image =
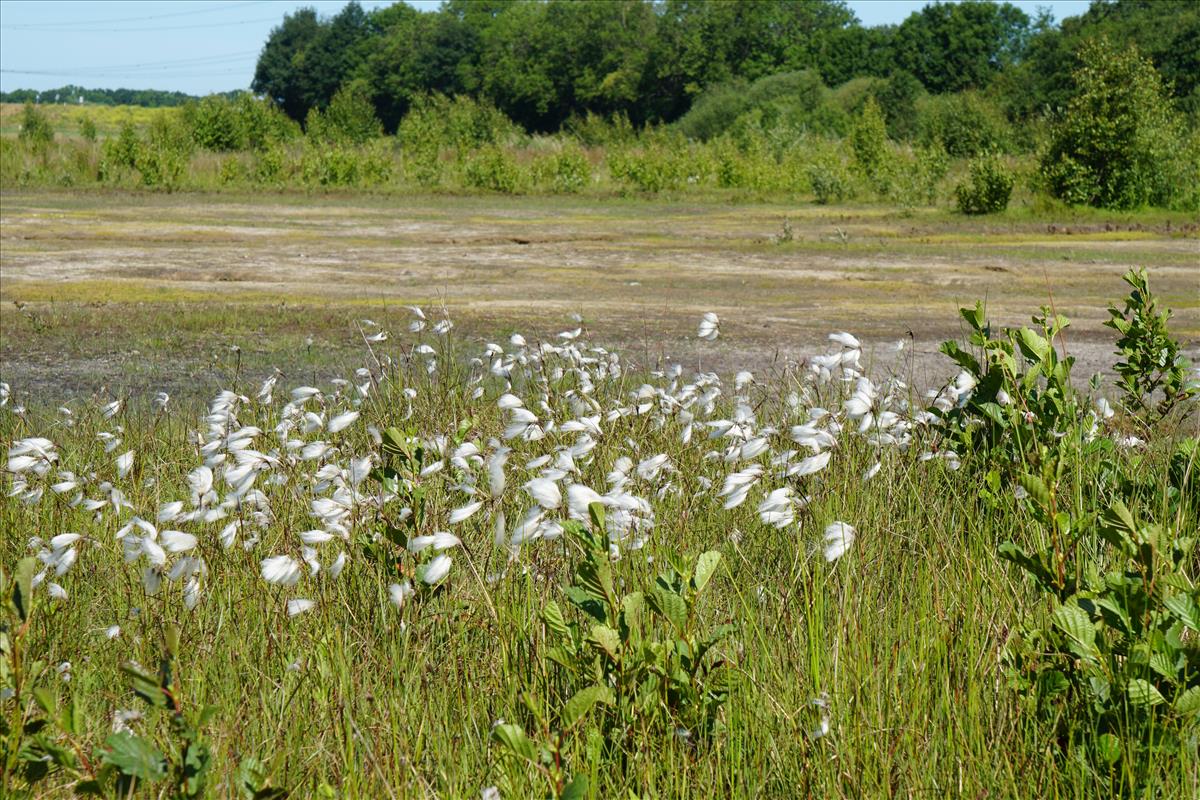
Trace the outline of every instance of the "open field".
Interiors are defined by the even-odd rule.
[[[1195,797],[1200,789],[1200,452],[1194,370],[1148,362],[1130,391],[1086,381],[1094,370],[1113,376],[1115,334],[1100,324],[1141,279],[1127,269],[1144,265],[1186,354],[1198,355],[1200,288],[1195,221],[1166,213],[1035,219],[1020,212],[984,219],[860,207],[579,199],[5,192],[0,198],[0,450],[0,798],[67,798],[85,790],[108,798],[476,798],[905,797]],[[1074,320],[1066,335],[1029,329],[1009,340],[1000,325],[1024,325],[1043,302]],[[1124,359],[1153,339],[1153,362],[1172,343],[1138,323]],[[976,335],[957,365],[936,351],[941,339],[964,339]],[[698,338],[698,322],[710,310],[721,318],[713,341]],[[989,320],[957,314],[986,298]],[[1079,358],[1073,376],[1059,361],[1062,350]]]
[[[593,337],[646,366],[668,359],[696,364],[695,321],[707,310],[725,319],[722,341],[703,356],[705,368],[760,367],[813,353],[830,329],[851,329],[881,364],[894,364],[893,343],[906,338],[920,378],[941,379],[945,366],[936,344],[958,333],[957,309],[983,297],[996,323],[1019,324],[1041,305],[1051,303],[1074,322],[1065,340],[1087,376],[1110,363],[1112,332],[1100,325],[1126,268],[1148,266],[1155,289],[1176,314],[1172,327],[1194,351],[1200,334],[1200,245],[1195,224],[1184,215],[1091,214],[1040,220],[1021,214],[976,220],[940,212],[903,213],[878,207],[838,208],[619,200],[464,197],[405,198],[127,194],[5,193],[0,218],[0,316],[4,331],[0,353],[5,379],[20,391],[90,393],[100,388],[209,394],[238,366],[229,348],[239,346],[242,375],[338,373],[349,355],[364,351],[355,321],[368,317],[397,332],[405,328],[409,305],[446,308],[460,328],[474,336],[495,336],[517,328],[549,337],[570,324],[569,314],[581,314]],[[786,219],[792,240],[780,241]]]

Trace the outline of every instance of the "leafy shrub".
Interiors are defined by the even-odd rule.
[[[850,143],[856,166],[873,186],[883,194],[886,190],[889,178],[889,155],[886,128],[882,113],[873,97],[868,96],[851,130]]]
[[[955,189],[958,210],[962,213],[971,215],[997,213],[1006,209],[1014,186],[1014,179],[1012,174],[998,155],[991,153],[972,160],[969,166],[969,181],[958,185]]]
[[[627,143],[637,135],[627,115],[621,112],[606,118],[589,110],[584,116],[572,115],[563,126],[563,130],[569,133],[586,146],[593,147]]]
[[[1007,151],[1011,138],[1006,120],[995,106],[977,93],[969,91],[957,94],[927,97],[918,105],[919,115],[920,141],[927,146],[939,141],[952,157],[973,157],[989,151]]]
[[[227,152],[242,149],[246,146],[246,135],[237,107],[227,98],[215,95],[206,97],[197,102],[186,105],[181,111],[184,120],[190,131],[192,139],[198,147],[218,152]]]
[[[1104,324],[1118,332],[1117,353],[1120,358],[1114,368],[1118,376],[1118,385],[1124,396],[1123,406],[1129,413],[1138,415],[1151,422],[1169,414],[1173,407],[1198,391],[1197,387],[1188,384],[1189,361],[1180,353],[1180,343],[1170,335],[1167,326],[1171,313],[1170,309],[1160,310],[1150,290],[1147,271],[1130,269],[1122,278],[1132,289],[1122,309],[1114,305],[1108,309],[1110,317]]]
[[[511,154],[501,147],[491,145],[482,148],[468,156],[464,163],[463,174],[466,185],[475,188],[510,194],[517,192],[521,179],[520,169]]]
[[[383,147],[353,147],[342,144],[328,145],[310,145],[305,148],[300,165],[300,176],[305,184],[334,187],[371,187],[386,183],[392,177],[393,167],[390,156]]]
[[[568,538],[584,552],[571,585],[563,592],[577,613],[569,617],[553,599],[544,606],[540,618],[553,644],[545,654],[547,663],[537,673],[553,673],[543,686],[526,693],[525,705],[541,741],[535,743],[519,724],[503,723],[494,727],[493,736],[508,755],[542,770],[552,797],[582,797],[586,794],[587,775],[570,773],[570,756],[563,750],[572,729],[586,727],[597,735],[605,748],[618,749],[630,730],[652,728],[661,736],[680,735],[704,742],[712,737],[733,685],[733,671],[724,660],[713,655],[716,646],[735,630],[730,624],[704,630],[698,614],[698,603],[720,564],[720,552],[711,551],[698,556],[694,568],[676,557],[649,589],[620,595],[610,560],[603,507],[597,502],[590,507],[591,530],[573,522],[563,527]],[[547,716],[545,707],[557,710]]]
[[[1136,47],[1122,48],[1102,40],[1086,42],[1077,54],[1082,65],[1073,76],[1077,88],[1059,122],[1054,128],[1048,148],[1041,158],[1041,173],[1052,195],[1069,203],[1111,208],[1133,208],[1148,204],[1169,205],[1175,196],[1196,189],[1173,181],[1178,143],[1184,139],[1180,117],[1172,110],[1168,92],[1152,63],[1138,53]]]
[[[1061,520],[1067,514],[1055,510],[1055,497],[1037,477],[1023,477],[1035,517],[1066,545],[1030,555],[1011,542],[1000,549],[1002,556],[1023,568],[1053,605],[1048,625],[1032,624],[1005,653],[1013,683],[1042,712],[1076,721],[1076,740],[1069,743],[1083,759],[1103,770],[1119,768],[1113,780],[1115,787],[1140,786],[1152,753],[1194,747],[1186,741],[1200,714],[1200,592],[1189,580],[1186,571],[1196,540],[1168,527],[1139,521],[1119,499],[1098,519]],[[1083,544],[1096,536],[1110,545],[1114,560],[1105,572],[1096,560],[1079,556],[1092,550]]]
[[[310,109],[305,124],[306,134],[312,140],[347,144],[363,144],[383,135],[383,127],[375,112],[375,107],[362,85],[355,83],[344,87],[336,93],[325,110]]]
[[[918,101],[924,94],[924,87],[917,78],[905,70],[895,70],[888,78],[873,89],[873,94],[884,116],[889,137],[895,140],[909,140],[915,137],[919,131]]]
[[[690,180],[698,182],[701,178],[690,168],[694,165],[689,161],[689,150],[684,142],[668,134],[657,134],[647,133],[642,138],[642,146],[633,148],[618,148],[608,154],[607,162],[610,173],[614,180],[638,191],[653,193],[679,189]]]
[[[676,128],[688,138],[706,141],[717,137],[729,130],[740,116],[755,109],[760,109],[768,116],[768,127],[776,120],[797,126],[826,112],[829,94],[819,75],[812,70],[774,74],[760,79],[751,84],[735,81],[710,88],[697,98],[687,113],[677,121]]]
[[[157,115],[151,122],[145,140],[138,143],[134,165],[140,174],[143,185],[151,187],[161,187],[172,191],[179,186],[187,169],[194,146],[190,131],[182,119],[175,115],[163,112]]]
[[[281,146],[276,145],[259,151],[255,157],[253,171],[255,181],[261,183],[276,183],[284,177],[284,170],[287,159],[287,154]]]
[[[851,197],[853,193],[853,185],[851,175],[843,158],[835,151],[830,150],[822,153],[807,165],[807,175],[817,203],[823,205],[840,202]]]
[[[891,186],[891,196],[902,206],[911,208],[920,205],[934,205],[937,200],[939,186],[949,168],[949,157],[938,141],[929,146],[919,146],[915,148],[910,158],[898,161]]]
[[[245,137],[246,146],[253,150],[263,151],[278,143],[286,142],[298,138],[301,132],[299,126],[270,100],[257,98],[248,93],[241,93],[236,100],[235,105]]]
[[[79,122],[79,128],[81,137],[86,141],[91,142],[95,142],[97,138],[97,130],[94,120],[88,115],[81,115]]]
[[[116,138],[104,140],[103,149],[103,159],[112,167],[133,169],[136,163],[139,143],[136,130],[132,122],[127,120],[123,122]]]
[[[587,187],[591,182],[592,176],[591,165],[585,153],[577,146],[568,144],[557,152],[541,158],[532,165],[531,172],[534,182],[556,193],[576,193]]]
[[[46,115],[31,103],[27,102],[23,107],[18,138],[24,143],[35,148],[44,148],[53,141],[54,136],[52,127]]]

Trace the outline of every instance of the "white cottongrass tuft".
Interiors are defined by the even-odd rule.
[[[856,536],[856,531],[851,525],[837,520],[826,527],[824,533],[824,556],[827,562],[832,562],[843,556],[850,548]]]

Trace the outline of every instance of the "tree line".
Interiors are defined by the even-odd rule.
[[[1095,0],[1086,13],[1055,25],[1046,12],[1033,17],[1008,2],[931,3],[898,25],[864,27],[843,0],[591,0],[448,0],[436,11],[420,11],[402,2],[369,12],[352,0],[337,15],[324,19],[309,7],[287,15],[271,33],[259,57],[251,89],[273,99],[292,119],[303,121],[311,109],[326,109],[340,89],[352,88],[370,98],[386,130],[393,131],[417,99],[428,94],[463,95],[489,102],[529,132],[553,131],[584,114],[625,117],[634,125],[669,123],[683,116],[707,90],[754,82],[774,74],[811,71],[830,87],[861,77],[885,78],[933,94],[982,91],[1014,122],[1062,107],[1071,95],[1079,48],[1088,40],[1104,36],[1121,45],[1136,44],[1168,82],[1179,106],[1194,113],[1200,106],[1200,4],[1183,0]]]
[[[67,85],[56,89],[42,90],[20,89],[9,92],[0,92],[0,103],[56,103],[71,104],[80,103],[96,105],[128,105],[154,108],[181,106],[200,98],[181,92],[150,89],[90,89],[76,85]],[[234,97],[238,92],[227,92],[223,96]]]

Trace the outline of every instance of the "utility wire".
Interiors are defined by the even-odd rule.
[[[175,26],[116,28],[42,29],[19,25],[1,26],[6,29],[21,30],[26,33],[41,33],[58,35],[72,33],[118,33],[190,30],[209,28],[228,27],[280,20],[280,16],[273,16],[254,19],[234,21]]]
[[[75,20],[56,22],[30,23],[4,26],[4,27],[26,29],[51,29],[65,27],[77,27],[98,24],[109,24],[129,22],[140,22],[202,14],[213,14],[245,7],[265,4],[268,0],[253,0],[249,2],[241,2],[226,6],[206,8],[147,16],[103,19]]]

